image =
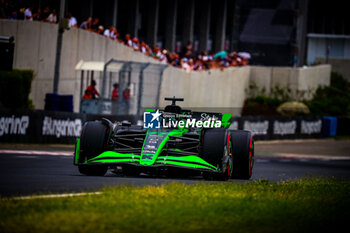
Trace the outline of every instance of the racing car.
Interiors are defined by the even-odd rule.
[[[162,110],[147,109],[144,114],[153,114],[153,118],[158,118],[162,114],[164,122],[172,123],[182,121],[182,124],[173,124],[173,127],[155,127],[147,128],[145,124],[141,126],[132,124],[126,121],[113,123],[107,119],[103,118],[99,121],[87,121],[82,128],[81,137],[77,139],[74,155],[74,165],[78,166],[79,172],[84,175],[93,176],[104,176],[109,168],[126,176],[137,176],[141,174],[158,175],[166,176],[172,174],[191,176],[201,176],[205,179],[212,180],[247,179],[251,178],[254,161],[254,140],[251,132],[242,130],[229,130],[231,113],[203,113],[183,109],[175,103],[185,99],[173,97],[164,99],[173,102]],[[195,124],[196,120],[214,120],[220,123],[220,127],[213,127],[208,123],[209,127],[203,127],[203,124]],[[183,122],[189,122],[188,126]]]

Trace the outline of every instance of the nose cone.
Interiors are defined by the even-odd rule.
[[[153,165],[161,152],[167,140],[166,140],[168,135],[167,133],[156,131],[158,130],[149,130],[146,137],[142,150],[140,164],[145,165]]]

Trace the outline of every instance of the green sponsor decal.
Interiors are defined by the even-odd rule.
[[[232,114],[230,113],[223,113],[221,121],[221,125],[222,127],[227,128],[229,127],[231,123],[230,121]]]
[[[76,142],[76,145],[74,159],[74,165],[77,165],[78,164],[78,160],[80,155],[80,138],[78,138]]]
[[[180,156],[182,157],[174,156],[161,156],[157,158],[157,163],[161,162],[166,163],[171,162],[184,163],[188,166],[204,166],[208,168],[215,169],[216,171],[216,167],[208,163],[201,158],[197,156]]]

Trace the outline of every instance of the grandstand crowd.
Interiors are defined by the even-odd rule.
[[[137,51],[156,59],[165,64],[167,64],[189,71],[199,71],[213,69],[222,69],[234,66],[243,66],[248,64],[250,58],[250,54],[245,52],[238,53],[234,52],[221,51],[215,54],[208,54],[206,50],[198,54],[193,52],[192,43],[188,42],[179,53],[169,51],[156,45],[152,47],[135,37],[133,39],[130,34],[126,34],[124,38],[122,38],[115,27],[111,26],[106,28],[99,23],[99,19],[97,18],[92,19],[91,17],[84,21],[79,25],[75,17],[71,13],[67,13],[68,27],[75,27],[97,33],[130,47]],[[43,11],[37,9],[34,13],[34,7],[22,8],[17,9],[11,2],[4,0],[0,0],[0,18],[4,19],[36,21],[41,21],[51,23],[57,23],[57,17],[55,9],[50,9],[49,7],[45,7]]]

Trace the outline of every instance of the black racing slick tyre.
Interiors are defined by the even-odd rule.
[[[82,162],[89,159],[94,157],[102,153],[106,148],[109,132],[109,127],[101,122],[96,121],[94,122],[87,122],[83,127],[80,141],[81,157]],[[80,173],[87,175],[98,175],[103,176],[107,171],[108,167],[103,165],[87,165],[81,164],[78,165]]]
[[[232,178],[237,179],[249,179],[252,175],[252,171],[254,163],[254,141],[252,133],[249,131],[237,130],[233,130],[235,131],[231,131],[232,153],[233,165]]]
[[[218,128],[216,129],[209,129],[205,131],[203,137],[203,141],[201,153],[201,157],[207,162],[214,166],[218,167],[220,173],[203,173],[204,179],[215,180],[228,180],[231,175],[231,167],[232,161],[230,147],[230,132],[223,128]]]

